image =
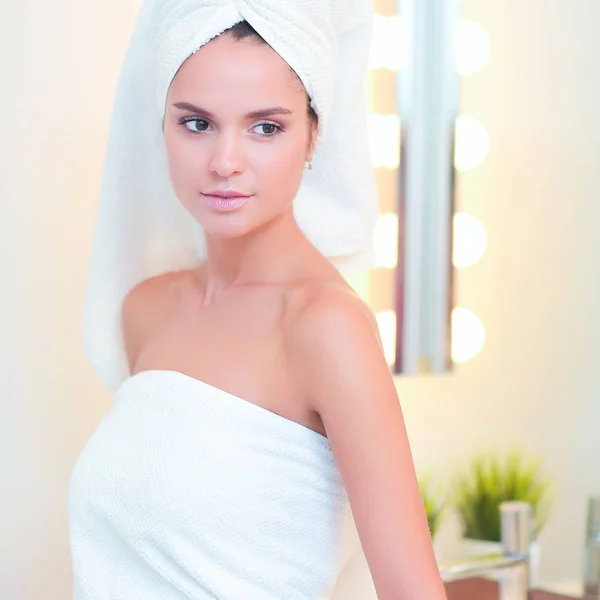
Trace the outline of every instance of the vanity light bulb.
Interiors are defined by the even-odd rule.
[[[455,163],[456,170],[464,172],[471,170],[479,166],[485,159],[489,153],[490,145],[490,140],[486,129],[477,119],[467,116],[459,116],[456,121]]]
[[[393,311],[385,311],[376,314],[376,319],[380,333],[384,350],[385,357],[388,365],[393,365],[395,361],[396,333],[396,313]]]
[[[475,74],[482,70],[488,62],[491,54],[491,40],[489,35],[479,23],[469,20],[462,20],[458,26],[455,40],[456,44],[455,46],[457,69],[458,74],[462,76],[470,76]]]
[[[368,125],[369,145],[372,165],[374,168],[383,167],[394,169],[398,168],[400,156],[400,120],[397,114],[383,115],[372,112],[368,116]]]
[[[453,220],[453,263],[456,268],[465,268],[473,265],[478,262],[485,252],[487,245],[487,234],[484,226],[477,218],[467,213],[461,212],[455,214]]]
[[[463,308],[455,308],[452,313],[452,329],[451,358],[454,363],[463,363],[469,361],[479,354],[483,347],[485,342],[485,329],[480,319],[470,310]]]
[[[409,40],[405,22],[400,16],[386,16],[376,13],[373,17],[372,41],[370,50],[368,66],[369,70],[382,69],[387,69],[396,71],[406,66],[409,52],[408,41]]]
[[[376,222],[374,234],[374,243],[377,259],[376,267],[393,268],[397,267],[398,244],[398,216],[392,213],[388,213],[380,216]]]

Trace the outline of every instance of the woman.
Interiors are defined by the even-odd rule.
[[[345,110],[329,93],[336,71],[360,42],[358,24],[369,22],[366,3],[282,2],[150,2],[142,9],[117,96],[84,316],[85,348],[99,377],[115,392],[115,404],[81,454],[72,476],[68,502],[76,600],[185,598],[231,600],[315,600],[328,597],[336,578],[341,510],[349,502],[379,600],[445,599],[433,552],[395,387],[382,351],[374,316],[339,273],[344,266],[357,264],[372,223],[374,198],[365,151],[364,107],[360,101]],[[153,89],[143,81],[144,73],[162,73],[167,84],[156,88],[161,110],[159,152],[152,111],[143,104]],[[188,234],[201,233],[192,258],[174,233]],[[309,181],[313,161],[338,161],[339,172],[324,169]],[[158,56],[136,53],[149,39],[157,40]],[[338,91],[344,82],[362,82],[356,72],[335,78]],[[118,340],[107,319],[118,305]],[[340,57],[327,61],[338,35]],[[344,193],[348,181],[366,195]],[[208,22],[215,28],[211,35],[196,36]],[[269,44],[243,17],[270,36]],[[352,67],[362,75],[365,56]],[[108,236],[120,236],[120,243],[107,244]]]

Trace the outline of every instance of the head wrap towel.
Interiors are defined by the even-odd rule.
[[[129,374],[119,318],[124,297],[138,282],[161,273],[191,268],[206,256],[202,228],[178,202],[171,184],[162,130],[166,97],[172,79],[185,60],[207,42],[240,21],[247,20],[301,78],[320,121],[312,169],[305,172],[294,203],[294,216],[308,239],[344,273],[374,266],[372,238],[377,212],[376,187],[368,150],[367,115],[364,88],[372,25],[372,0],[147,0],[142,4],[118,84],[106,155],[83,312],[83,348],[98,377],[113,392]]]

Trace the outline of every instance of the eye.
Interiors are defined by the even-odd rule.
[[[257,125],[256,127],[263,127],[263,132],[262,137],[272,137],[277,134],[278,131],[283,131],[282,127],[274,123],[269,122],[265,122]]]
[[[202,119],[195,117],[190,118],[186,118],[181,120],[181,124],[183,124],[190,132],[195,133],[201,133],[207,130],[203,126],[208,126],[208,122]],[[195,124],[197,128],[195,128],[190,124]]]

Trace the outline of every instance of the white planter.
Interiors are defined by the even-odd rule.
[[[539,586],[540,580],[540,575],[539,577],[540,569],[541,546],[538,540],[536,540],[531,543],[529,547],[530,557],[530,577],[531,587],[535,589],[541,587]]]
[[[477,540],[466,538],[461,539],[460,555],[462,560],[481,558],[487,555],[494,554],[501,554],[503,551],[502,543],[482,540]],[[539,579],[539,571],[541,548],[538,540],[531,542],[529,549],[530,555],[530,579],[532,588],[538,587]],[[503,570],[494,570],[485,576],[495,581],[502,581],[504,573]]]

